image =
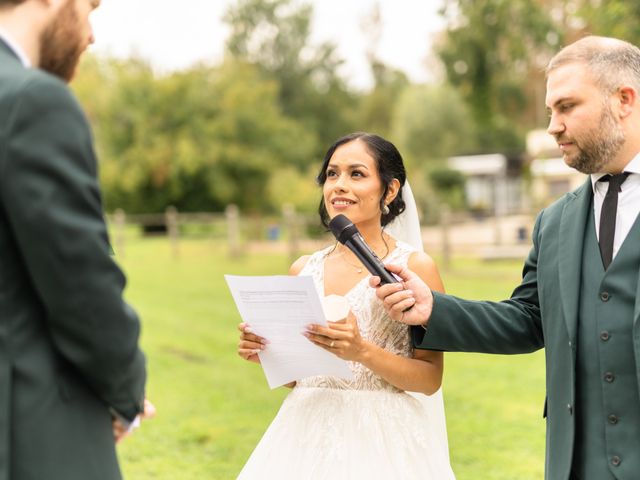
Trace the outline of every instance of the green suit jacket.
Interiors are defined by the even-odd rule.
[[[435,293],[433,312],[426,330],[419,327],[412,330],[416,347],[455,351],[467,351],[508,354],[527,353],[544,347],[546,356],[547,422],[547,440],[545,470],[546,478],[557,480],[569,478],[573,454],[575,430],[576,352],[581,267],[585,225],[588,215],[594,215],[590,209],[592,193],[591,181],[587,180],[581,187],[565,196],[541,212],[537,219],[533,234],[533,247],[524,265],[522,284],[515,289],[510,299],[502,302],[470,301]],[[640,339],[638,318],[640,314],[640,292],[636,292],[634,307],[633,347],[635,352],[636,363],[640,365]],[[638,372],[636,388],[640,388],[640,372]]]
[[[145,359],[138,347],[139,322],[135,313],[121,298],[126,279],[111,257],[97,180],[97,168],[90,130],[80,107],[65,83],[37,69],[26,69],[4,42],[0,41],[0,480],[115,480],[120,478],[111,426],[111,410],[131,420],[144,408]]]

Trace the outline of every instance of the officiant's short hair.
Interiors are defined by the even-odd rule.
[[[565,65],[573,63],[582,63],[586,65],[598,87],[605,93],[612,93],[625,83],[630,85],[640,92],[640,48],[628,42],[616,38],[596,36],[587,36],[568,45],[558,52],[549,62],[546,69],[547,76],[554,70]]]
[[[17,5],[25,2],[27,0],[0,0],[0,7],[13,4],[13,5]]]

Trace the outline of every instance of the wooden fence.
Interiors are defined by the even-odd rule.
[[[307,238],[306,226],[318,220],[299,213],[291,206],[284,206],[281,216],[265,217],[243,217],[237,205],[229,205],[223,213],[199,212],[180,212],[174,207],[168,207],[164,213],[152,214],[127,214],[121,208],[106,217],[111,226],[114,248],[118,256],[122,258],[126,256],[128,242],[131,238],[132,226],[139,231],[135,234],[150,235],[162,235],[167,237],[171,245],[171,252],[174,257],[179,257],[181,240],[196,236],[206,236],[212,239],[226,243],[228,252],[231,257],[238,257],[244,254],[251,245],[263,242],[284,244],[289,256],[294,260],[300,253],[300,241]]]
[[[181,240],[204,235],[214,240],[216,245],[226,244],[229,257],[238,258],[249,250],[286,252],[293,262],[301,253],[309,253],[335,240],[327,233],[323,234],[316,215],[305,215],[298,212],[291,206],[284,206],[280,215],[267,217],[242,215],[237,206],[229,205],[224,213],[201,212],[197,213],[183,213],[172,207],[159,214],[127,214],[120,209],[107,217],[112,229],[112,237],[117,255],[122,258],[126,255],[127,243],[131,238],[133,228],[138,234],[167,236],[171,246],[171,255],[179,257]],[[486,260],[524,257],[528,251],[530,242],[529,237],[533,223],[533,216],[524,214],[520,216],[476,218],[464,213],[452,213],[445,206],[439,210],[439,224],[423,226],[423,239],[426,250],[431,254],[439,255],[441,267],[447,268],[454,254],[477,256]],[[313,229],[315,234],[308,234]]]

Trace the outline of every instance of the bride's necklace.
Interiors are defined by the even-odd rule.
[[[347,260],[346,255],[347,251],[342,251],[340,252],[342,261],[355,269],[358,274],[362,274],[364,270],[364,266],[362,264],[358,265],[354,264]],[[382,260],[388,256],[389,252],[389,248],[385,241],[385,254],[379,258]],[[374,249],[372,249],[376,254],[377,256],[377,254]]]
[[[342,260],[347,264],[354,268],[358,274],[361,274],[363,271],[363,266],[361,265],[356,265],[352,263],[347,260],[345,255],[343,252],[342,256]]]

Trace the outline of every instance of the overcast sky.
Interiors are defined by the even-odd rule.
[[[104,0],[92,17],[96,41],[93,50],[119,56],[127,56],[133,53],[148,59],[161,71],[180,69],[202,60],[216,65],[222,58],[224,44],[228,31],[220,19],[234,0]],[[330,39],[337,43],[340,56],[347,61],[341,73],[355,88],[368,88],[372,83],[365,56],[367,39],[362,28],[362,19],[371,13],[376,3],[380,4],[383,26],[383,31],[377,53],[382,60],[405,71],[415,83],[433,80],[433,67],[428,64],[431,40],[434,34],[443,29],[443,23],[437,12],[441,0],[310,0],[314,7],[314,18],[312,40],[315,44]]]

